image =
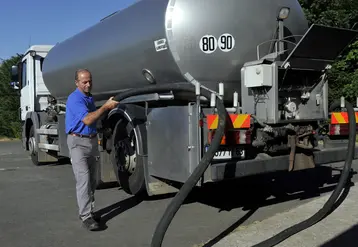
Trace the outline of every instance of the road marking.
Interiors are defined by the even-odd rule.
[[[0,156],[11,155],[14,153],[0,153]]]
[[[20,167],[13,167],[9,168],[0,168],[0,171],[11,171],[20,169]]]

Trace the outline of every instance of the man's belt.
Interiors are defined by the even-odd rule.
[[[69,133],[70,135],[79,137],[84,138],[90,138],[91,139],[97,136],[97,134],[92,134],[88,135],[73,133]]]

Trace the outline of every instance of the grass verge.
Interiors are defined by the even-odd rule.
[[[0,142],[13,141],[17,141],[21,139],[16,138],[12,138],[0,136]]]

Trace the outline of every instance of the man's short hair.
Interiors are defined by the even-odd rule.
[[[78,78],[79,73],[83,72],[87,72],[92,76],[90,71],[88,69],[84,68],[76,70],[75,75],[75,79],[77,82]]]

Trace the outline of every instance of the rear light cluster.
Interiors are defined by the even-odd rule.
[[[331,122],[329,126],[329,135],[333,136],[337,136],[339,135],[344,136],[348,136],[349,134],[349,124],[348,113],[346,112],[331,112],[330,114]],[[358,112],[355,112],[356,122],[356,129],[358,126]]]
[[[221,145],[232,145],[247,144],[251,144],[251,131],[246,129],[243,129],[239,130],[230,130],[226,132],[221,141]],[[216,130],[209,130],[208,135],[208,142],[210,145],[214,137],[215,131]]]
[[[347,124],[330,124],[329,127],[329,135],[341,135],[348,136],[349,134],[349,125]],[[358,125],[356,125],[356,129],[358,126]]]
[[[229,117],[227,118],[227,122],[225,134],[221,141],[221,145],[226,145],[233,146],[241,144],[251,144],[251,129],[250,131],[251,123],[251,116],[248,114],[229,114]],[[215,134],[217,127],[218,127],[219,119],[217,114],[208,114],[206,117],[207,121],[206,122],[208,130],[208,144],[211,144]],[[202,122],[199,124],[203,124]]]

